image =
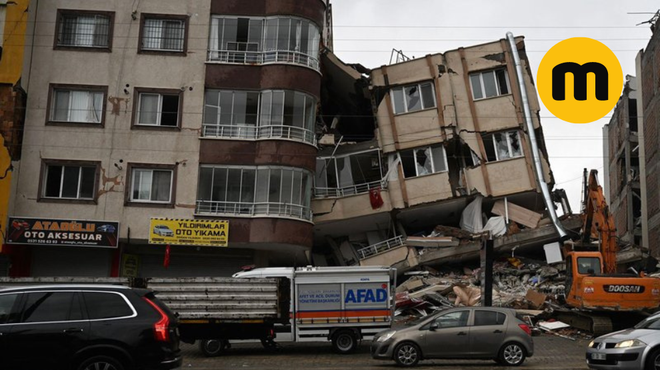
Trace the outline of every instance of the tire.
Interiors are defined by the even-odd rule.
[[[393,353],[394,360],[396,361],[397,365],[405,367],[411,367],[417,365],[421,357],[421,351],[417,345],[413,343],[408,342],[404,342],[396,346]]]
[[[648,370],[656,370],[660,369],[660,348],[656,348],[650,352],[646,360],[645,368],[643,369]]]
[[[226,340],[220,339],[205,339],[200,341],[199,346],[200,351],[207,357],[213,357],[220,356],[225,350],[228,344]]]
[[[263,347],[268,350],[275,350],[279,348],[279,345],[271,339],[262,339],[260,340]]]
[[[345,330],[341,330],[334,334],[332,340],[332,344],[333,348],[337,353],[344,354],[348,354],[354,351],[357,347],[357,339],[355,334],[353,331]]]
[[[87,359],[80,364],[77,369],[80,370],[123,370],[125,369],[121,362],[116,359],[112,357],[103,355],[94,356]]]
[[[526,357],[525,350],[519,343],[513,342],[509,342],[504,345],[500,350],[498,358],[498,363],[507,366],[517,366],[521,365],[524,361]]]

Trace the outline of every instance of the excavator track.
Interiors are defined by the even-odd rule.
[[[576,311],[567,310],[565,311],[555,311],[554,317],[563,322],[564,322],[577,329],[590,332],[595,336],[599,336],[614,331],[628,328],[633,326],[649,314],[641,312],[628,312],[624,311],[602,312]]]

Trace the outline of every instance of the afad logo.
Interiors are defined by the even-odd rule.
[[[581,37],[576,37],[559,42],[548,51],[541,61],[537,75],[537,82],[539,94],[544,104],[550,112],[560,119],[574,123],[589,123],[602,118],[610,112],[617,103],[623,87],[623,75],[621,65],[613,52],[606,46],[597,40]]]

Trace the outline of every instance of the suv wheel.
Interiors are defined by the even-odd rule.
[[[500,349],[499,359],[498,357],[500,363],[507,366],[518,366],[522,364],[526,358],[525,351],[520,344],[512,342],[506,344]]]
[[[200,341],[199,346],[200,351],[207,357],[213,357],[220,356],[228,345],[227,341],[223,339],[206,339]]]
[[[118,361],[115,358],[107,356],[101,355],[92,357],[82,362],[78,368],[78,370],[124,370],[124,366]]]

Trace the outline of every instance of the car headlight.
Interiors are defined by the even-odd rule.
[[[595,341],[593,340],[588,344],[588,348],[594,348],[594,345]]]
[[[395,331],[389,331],[382,335],[383,336],[378,337],[377,342],[384,342],[390,339],[395,333]]]
[[[640,340],[636,339],[630,339],[632,340],[627,340],[617,343],[616,342],[615,348],[627,348],[632,347],[647,346],[645,345],[647,344]]]

